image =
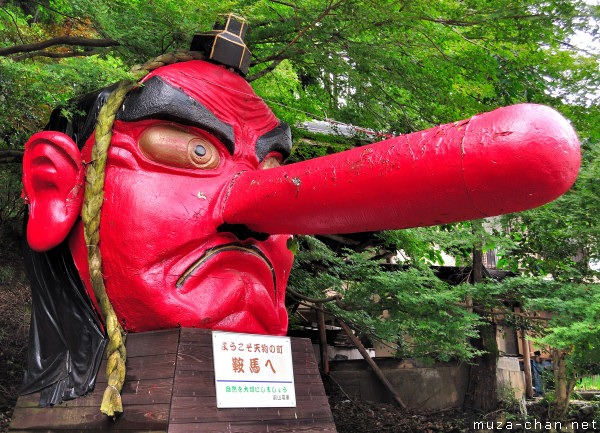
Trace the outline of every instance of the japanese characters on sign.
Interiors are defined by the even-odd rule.
[[[296,403],[290,338],[285,337],[213,331],[213,347],[217,408],[264,407],[295,407]]]

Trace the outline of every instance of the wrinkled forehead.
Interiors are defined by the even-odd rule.
[[[142,84],[130,93],[117,114],[116,120],[135,121],[150,119],[163,119],[201,128],[216,136],[232,154],[254,154],[261,161],[269,152],[276,151],[287,157],[291,150],[291,135],[288,125],[278,120],[261,98],[256,95],[250,85],[241,77],[221,67],[202,61],[191,61],[158,68],[143,78]]]

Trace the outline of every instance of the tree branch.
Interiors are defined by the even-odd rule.
[[[21,163],[23,159],[24,151],[20,150],[0,150],[0,163]]]
[[[403,409],[407,408],[401,397],[392,384],[383,373],[379,367],[371,357],[365,348],[346,323],[340,318],[338,318],[338,323],[356,347],[363,357],[366,362],[372,369],[380,381],[391,395],[398,406]]]
[[[433,39],[429,37],[426,33],[420,30],[415,28],[415,30],[422,34],[433,46],[443,57],[444,59],[450,63],[455,64],[451,60],[443,51],[433,40]]]
[[[589,50],[582,48],[580,48],[574,45],[562,40],[555,38],[551,37],[550,39],[570,49],[588,54],[588,55],[593,53]]]
[[[293,5],[293,4],[281,1],[275,0],[269,0],[270,2],[279,4],[290,7],[294,9],[297,9],[297,6]]]
[[[257,73],[248,77],[246,81],[251,82],[260,78],[274,70],[285,58],[283,55],[287,49],[299,40],[305,32],[311,29],[333,10],[346,0],[339,0],[337,3],[331,2],[325,10],[313,23],[302,30],[277,54],[266,58],[259,62],[262,63],[269,61],[274,61],[271,65]],[[273,2],[296,8],[296,7],[290,4],[281,2],[279,1],[269,0]]]
[[[319,16],[314,22],[303,29],[277,54],[269,57],[263,61],[269,61],[274,59],[283,57],[284,52],[300,39],[307,31],[311,29],[317,24],[334,9],[347,0],[340,0],[335,3],[332,0],[327,7]]]
[[[24,53],[42,50],[46,48],[58,45],[72,45],[92,47],[107,47],[120,45],[120,43],[112,39],[93,39],[80,37],[66,36],[61,36],[46,40],[29,44],[14,45],[9,47],[0,48],[0,56],[6,56],[17,53]]]
[[[52,58],[67,58],[81,56],[90,56],[101,53],[101,50],[78,51],[73,51],[61,53],[51,52],[42,50],[11,57],[14,61],[19,61],[24,59],[38,56]]]
[[[307,301],[313,303],[325,303],[341,299],[341,296],[338,294],[333,295],[326,298],[313,298],[302,295],[296,292],[290,288],[285,289],[294,297],[298,299],[298,300],[302,300]]]
[[[262,77],[271,72],[284,60],[282,59],[277,59],[279,60],[274,60],[271,64],[262,70],[257,73],[247,77],[246,80],[249,82],[251,82]]]
[[[328,239],[330,239],[336,242],[338,242],[346,246],[355,246],[360,244],[360,242],[351,238],[340,235],[332,234],[334,235],[321,235],[321,237]]]
[[[473,21],[459,20],[453,19],[433,18],[424,16],[420,16],[418,19],[437,23],[445,25],[449,25],[467,27],[479,25],[484,24],[490,21],[490,19],[484,19]],[[531,19],[538,18],[557,19],[554,17],[542,14],[532,14],[530,15],[517,15],[507,16],[495,18],[492,20],[508,20]]]
[[[49,6],[48,2],[46,1],[33,0],[33,4],[34,3],[41,7],[49,10],[59,15],[70,19],[78,22],[82,24],[87,27],[89,23],[75,16],[64,13],[57,10]]]
[[[335,302],[336,306],[341,309],[345,311],[358,311],[364,309],[364,307],[355,305],[347,305],[341,302],[342,298],[341,294],[337,294],[324,298],[312,298],[302,295],[287,287],[286,292],[290,294],[294,298],[301,304],[312,308],[316,309],[321,308],[314,305],[323,304],[330,302]]]
[[[472,40],[466,37],[462,34],[456,30],[452,28],[451,30],[458,35],[468,42],[489,52],[491,52],[492,51],[488,48],[475,42]]]
[[[2,7],[0,7],[0,9],[6,13],[11,19],[12,20],[16,30],[18,36],[22,43],[24,43],[24,41],[17,22],[14,16],[4,8]]]

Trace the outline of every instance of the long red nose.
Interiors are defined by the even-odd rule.
[[[273,234],[323,234],[346,233],[433,225],[492,216],[534,208],[553,200],[567,191],[576,179],[580,162],[579,140],[569,122],[553,109],[541,105],[523,104],[500,109],[465,120],[402,136],[332,155],[263,171],[244,172],[234,179],[222,203],[221,221],[230,224],[242,224],[255,231]]]

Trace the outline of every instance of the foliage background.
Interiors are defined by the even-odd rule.
[[[600,8],[597,2],[578,0],[452,0],[430,1],[366,0],[212,0],[200,2],[189,0],[0,0],[0,220],[4,246],[15,248],[24,208],[20,200],[20,158],[25,140],[43,128],[53,108],[62,105],[68,114],[68,99],[122,79],[132,65],[176,48],[188,48],[194,32],[210,30],[217,14],[235,12],[245,17],[251,26],[246,41],[254,54],[248,80],[281,119],[293,125],[313,119],[334,120],[390,135],[404,134],[461,119],[505,105],[526,102],[548,104],[561,112],[572,122],[582,141],[582,170],[574,187],[560,199],[541,208],[482,224],[463,224],[329,238],[302,238],[289,288],[306,296],[321,297],[334,289],[344,296],[344,305],[331,305],[329,312],[344,318],[360,330],[396,345],[399,356],[470,360],[481,353],[465,338],[476,336],[480,325],[493,317],[493,310],[517,303],[534,311],[553,311],[561,318],[539,335],[540,340],[571,354],[573,371],[590,371],[598,349],[597,273],[589,265],[600,260],[599,204],[600,84],[598,39]],[[464,265],[471,264],[473,248],[484,251],[495,248],[501,256],[501,265],[529,276],[554,279],[558,284],[544,284],[532,279],[505,284],[451,287],[433,276],[429,265],[442,265],[442,250]],[[294,127],[296,147],[290,161],[306,159],[363,144],[368,137],[318,136]],[[407,265],[390,273],[381,266],[400,250]],[[481,311],[472,312],[462,306],[465,298],[477,302]]]

